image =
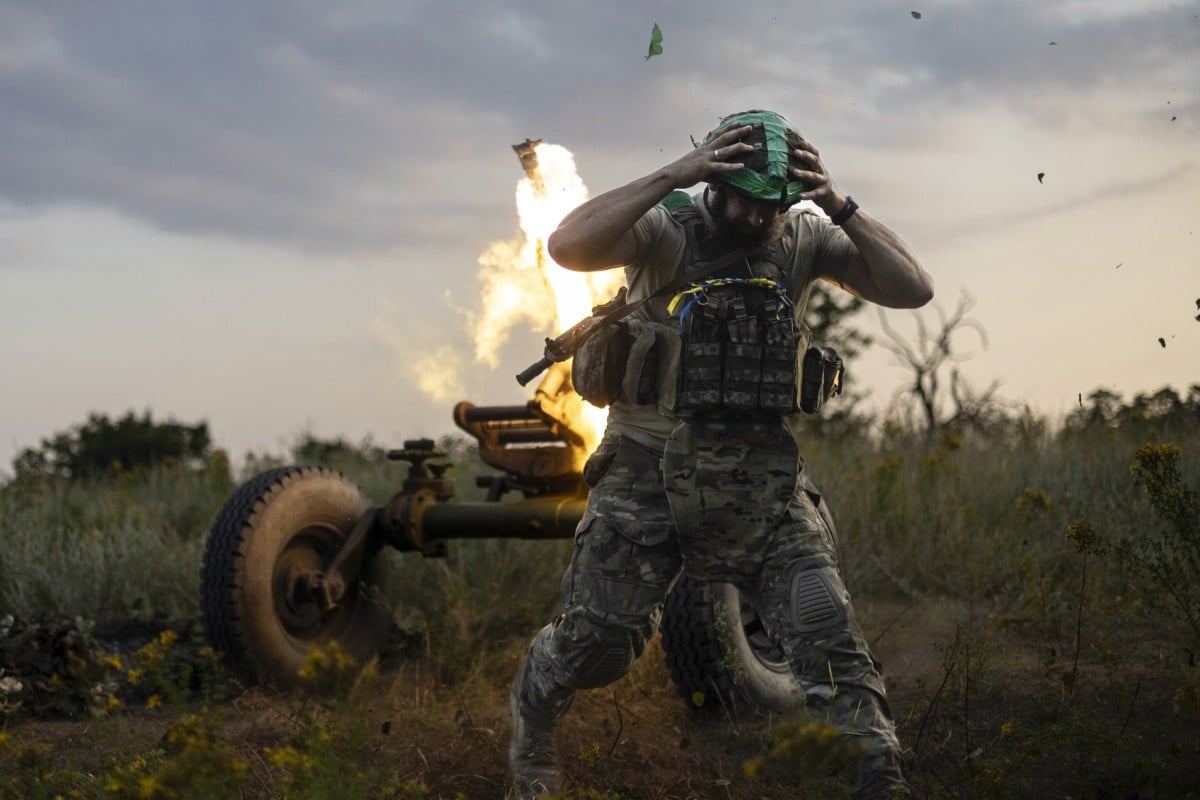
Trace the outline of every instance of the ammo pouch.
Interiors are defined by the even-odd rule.
[[[587,402],[601,409],[616,402],[639,404],[654,404],[659,401],[659,387],[672,381],[679,356],[679,335],[670,326],[632,317],[605,326],[587,339],[575,354],[572,366],[572,382],[575,389]]]
[[[604,408],[620,399],[626,355],[629,349],[628,330],[624,321],[605,325],[590,336],[582,343],[573,358],[571,373],[573,387],[584,400],[599,408]]]
[[[832,348],[812,346],[806,350],[802,361],[799,394],[799,406],[801,411],[811,414],[816,413],[827,400],[841,392],[844,369],[843,361]]]
[[[703,301],[691,302],[679,316],[681,351],[673,373],[660,382],[659,410],[668,415],[684,417],[701,416],[779,417],[796,411],[798,359],[799,348],[807,341],[807,331],[797,326],[791,304],[760,290],[744,294],[719,291],[706,294]]]

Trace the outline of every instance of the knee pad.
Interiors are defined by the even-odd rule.
[[[578,662],[575,674],[575,688],[582,689],[598,688],[609,685],[625,675],[633,665],[635,658],[635,652],[627,634],[622,634],[622,641],[611,641],[590,651]]]
[[[638,645],[638,638],[630,631],[619,628],[607,627],[595,631],[595,635],[578,643],[560,664],[567,667],[564,674],[560,674],[560,680],[572,689],[586,689],[599,688],[611,684],[627,673],[642,650]]]
[[[812,633],[841,624],[846,621],[847,613],[841,589],[841,583],[833,569],[820,567],[797,570],[791,577],[789,613],[793,630],[801,635]]]

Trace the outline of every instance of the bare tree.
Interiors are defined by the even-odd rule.
[[[954,365],[970,359],[978,353],[960,348],[963,333],[972,332],[977,336],[979,346],[985,349],[988,345],[986,330],[978,321],[966,316],[976,302],[965,290],[952,313],[948,315],[940,303],[934,302],[932,307],[937,317],[937,326],[932,328],[922,313],[914,312],[917,329],[915,338],[904,337],[890,325],[883,310],[879,309],[880,326],[888,339],[879,341],[911,373],[911,381],[896,392],[893,399],[901,404],[910,422],[915,414],[919,415],[924,430],[930,434],[947,425],[956,423],[979,428],[993,421],[1000,414],[995,396],[998,380],[982,391],[974,390]]]

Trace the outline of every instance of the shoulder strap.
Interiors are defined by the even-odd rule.
[[[674,190],[667,195],[660,203],[678,219],[680,219],[680,214],[686,217],[690,213],[698,215],[694,200],[692,196],[685,192],[680,190]]]
[[[747,257],[751,251],[747,248],[738,248],[711,259],[705,259],[702,241],[706,232],[706,224],[693,196],[681,190],[673,190],[659,203],[684,227],[688,250],[697,260],[692,262],[692,269],[687,270],[649,296],[632,304],[631,311],[652,299],[675,293],[689,283],[701,280]]]
[[[635,302],[629,304],[623,309],[618,318],[622,318],[632,313],[652,299],[674,294],[688,284],[699,281],[748,256],[749,250],[740,248],[708,262],[702,262],[693,270],[677,277],[650,295]]]
[[[668,194],[660,203],[682,227],[686,238],[686,245],[693,258],[703,260],[707,254],[705,243],[707,236],[707,225],[692,196],[680,190],[675,190]]]
[[[694,262],[694,269],[677,276],[672,280],[648,296],[634,302],[626,303],[608,317],[608,322],[616,322],[632,314],[651,300],[667,295],[673,295],[689,283],[701,280],[747,257],[751,253],[749,248],[739,248],[708,261]],[[680,191],[672,191],[661,203],[678,219],[680,214],[687,218],[685,225],[691,225],[693,218],[703,228],[704,222],[690,195]],[[668,206],[668,199],[675,208]]]

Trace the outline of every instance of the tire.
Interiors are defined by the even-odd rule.
[[[682,573],[664,605],[661,629],[661,642],[672,678],[687,705],[699,714],[722,713],[733,716],[768,711],[785,714],[804,708],[804,695],[792,674],[782,650],[771,640],[757,613],[733,585],[727,584],[702,584]]]
[[[294,590],[296,570],[318,570],[327,565],[370,504],[359,489],[339,474],[323,468],[292,466],[268,471],[253,477],[235,491],[220,510],[206,545],[201,573],[203,619],[210,643],[245,677],[260,684],[286,690],[299,686],[299,671],[312,648],[337,643],[342,652],[362,665],[375,655],[391,629],[391,616],[382,602],[388,591],[389,557],[383,550],[363,566],[359,580],[346,586],[345,594],[333,609],[324,613],[313,599]]]

